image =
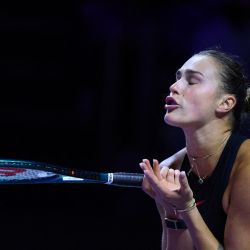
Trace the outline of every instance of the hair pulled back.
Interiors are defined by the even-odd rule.
[[[250,110],[250,92],[249,83],[245,73],[242,65],[239,61],[239,57],[224,52],[217,49],[207,49],[209,50],[204,50],[196,54],[197,55],[209,56],[217,62],[221,67],[220,73],[222,84],[223,89],[226,93],[233,94],[236,98],[237,102],[233,110],[234,123],[233,126],[234,130],[237,130],[239,127],[242,119]]]

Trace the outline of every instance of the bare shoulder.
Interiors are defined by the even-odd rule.
[[[246,162],[244,161],[249,161],[250,157],[250,139],[248,139],[244,141],[241,146],[239,150],[238,157],[237,157],[239,161],[239,163],[245,162],[244,163]]]
[[[186,153],[186,148],[184,148],[180,150],[171,156],[161,162],[160,165],[161,169],[163,167],[170,167],[175,169],[179,169]]]
[[[236,159],[232,173],[230,182],[232,186],[236,181],[236,184],[239,180],[241,182],[243,177],[243,181],[249,174],[250,176],[250,139],[248,139],[244,141],[240,147]]]
[[[230,183],[232,186],[232,192],[233,194],[234,190],[240,187],[241,191],[243,187],[248,189],[250,178],[250,139],[246,139],[242,144],[239,149],[235,163],[235,164],[231,177]]]
[[[250,176],[250,151],[249,153],[250,145],[250,140],[245,140],[242,144],[239,150],[235,164],[233,172],[230,179],[230,188],[228,208],[227,215],[227,220],[225,232],[225,244],[228,248],[233,249],[249,249],[250,241],[248,234],[250,230],[250,194],[249,190]]]

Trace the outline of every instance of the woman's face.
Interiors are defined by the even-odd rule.
[[[219,98],[222,92],[219,85],[220,81],[219,73],[220,67],[211,57],[207,56],[195,55],[188,60],[176,73],[176,82],[170,86],[170,95],[166,99],[166,103],[165,107],[167,112],[166,113],[164,119],[167,124],[183,128],[198,128],[208,123],[216,118],[215,112],[219,102]]]

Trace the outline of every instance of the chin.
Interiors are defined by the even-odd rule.
[[[170,113],[166,113],[164,117],[164,119],[165,123],[171,126],[177,127],[180,128],[185,128],[189,126],[190,124],[186,121],[184,121],[183,116],[178,116],[178,117],[173,115]]]
[[[181,127],[181,125],[180,120],[178,123],[177,119],[172,118],[168,112],[164,117],[164,119],[165,123],[171,126],[180,127]]]

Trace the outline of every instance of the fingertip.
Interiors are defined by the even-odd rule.
[[[168,169],[169,173],[174,174],[174,169],[170,168],[169,167],[169,171]]]
[[[153,160],[153,165],[154,167],[158,167],[159,165],[159,164],[158,160],[154,159]]]
[[[186,172],[185,171],[181,171],[179,177],[180,181],[183,182],[187,181],[186,174]]]
[[[185,171],[181,171],[180,174],[180,176],[184,178],[185,176],[186,178],[186,172]]]
[[[166,178],[167,175],[169,171],[169,168],[166,166],[165,166],[161,168],[160,171],[162,177],[165,178]]]
[[[169,169],[169,167],[165,165],[161,166],[160,167],[163,172],[164,170],[168,171]]]
[[[180,171],[177,169],[174,170],[175,174],[176,175],[180,175]]]

